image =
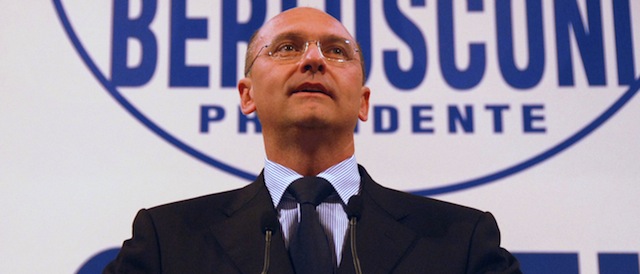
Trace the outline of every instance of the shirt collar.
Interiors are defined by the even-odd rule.
[[[321,177],[329,181],[333,186],[344,204],[348,204],[348,201],[351,196],[358,194],[360,185],[360,176],[358,170],[357,162],[354,155],[349,158],[337,164],[318,174],[317,177]],[[266,186],[271,196],[274,207],[278,206],[283,195],[290,184],[303,176],[299,174],[291,169],[265,158],[264,178]]]

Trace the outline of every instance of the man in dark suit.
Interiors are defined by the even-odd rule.
[[[340,22],[322,11],[309,8],[295,8],[282,13],[267,22],[252,38],[248,46],[244,77],[238,84],[242,111],[246,114],[256,112],[262,125],[266,155],[265,168],[255,182],[241,189],[191,199],[140,211],[134,221],[132,238],[125,241],[117,258],[105,269],[105,273],[261,273],[308,273],[318,269],[300,270],[299,253],[313,252],[320,247],[294,251],[292,247],[308,240],[296,238],[303,229],[301,203],[292,186],[302,177],[330,184],[328,194],[315,207],[329,254],[312,255],[319,257],[329,256],[330,270],[323,273],[520,273],[519,264],[509,252],[501,248],[499,231],[494,217],[489,213],[384,188],[372,180],[364,168],[355,162],[353,133],[358,119],[366,121],[368,116],[370,89],[365,86],[362,56],[353,38]],[[358,202],[348,203],[355,195]]]

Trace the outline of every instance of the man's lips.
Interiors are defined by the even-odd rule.
[[[317,93],[324,94],[330,97],[332,97],[332,95],[330,91],[323,85],[318,83],[305,83],[295,88],[291,93],[291,94],[302,93]]]

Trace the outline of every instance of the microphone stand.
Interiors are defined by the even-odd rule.
[[[274,213],[265,212],[261,219],[262,231],[265,235],[265,245],[263,265],[262,269],[261,274],[267,274],[269,268],[270,262],[270,247],[273,234],[276,232],[279,226],[279,222],[276,217]]]
[[[354,269],[356,274],[362,274],[359,258],[358,257],[356,241],[356,228],[358,219],[361,217],[362,209],[362,198],[358,195],[353,195],[349,200],[347,207],[347,213],[349,217],[349,228],[350,236],[349,234],[350,241],[351,253],[353,261]]]

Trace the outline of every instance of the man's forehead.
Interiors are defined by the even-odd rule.
[[[273,39],[278,36],[291,35],[295,35],[312,39],[321,39],[326,38],[341,37],[349,40],[353,40],[352,36],[340,22],[331,16],[319,10],[308,8],[298,8],[286,11],[276,16],[267,22],[261,29],[259,33],[260,40]]]

